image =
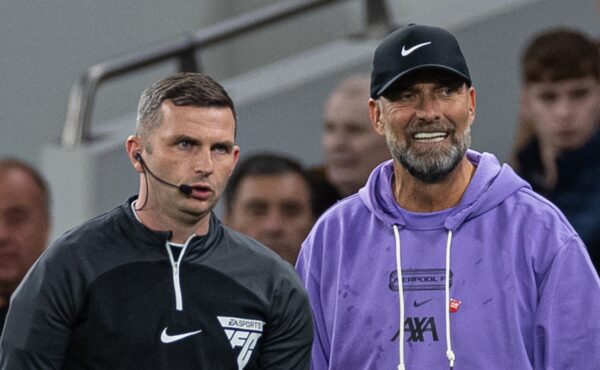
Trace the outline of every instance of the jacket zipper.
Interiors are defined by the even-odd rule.
[[[169,241],[166,242],[166,247],[169,257],[172,269],[173,275],[173,279],[175,298],[175,305],[177,311],[183,311],[183,303],[181,290],[180,277],[180,268],[183,257],[190,242],[196,234],[192,234],[186,241],[183,246],[179,254],[177,261],[175,261],[171,247]]]

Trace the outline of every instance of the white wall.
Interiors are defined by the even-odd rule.
[[[128,52],[196,27],[209,19],[203,19],[202,3],[192,0],[179,0],[174,8],[171,2],[153,0],[86,0],[20,1],[0,1],[0,155],[14,155],[30,161],[36,164],[41,154],[41,148],[46,142],[58,140],[64,121],[70,87],[88,66]],[[123,88],[113,89],[109,86],[101,92],[96,118],[102,120],[113,114],[123,114],[130,111],[139,93],[139,87],[129,87],[147,83],[147,79],[137,78]],[[101,106],[111,106],[107,110]]]
[[[38,165],[43,147],[46,143],[58,141],[64,123],[70,87],[89,66],[171,39],[176,36],[208,26],[241,13],[274,3],[279,0],[182,0],[174,1],[152,0],[26,0],[0,0],[0,157],[8,155],[19,157]],[[225,78],[244,70],[285,55],[291,51],[296,52],[348,31],[350,24],[343,19],[351,3],[328,7],[326,11],[335,10],[342,18],[340,23],[327,23],[322,12],[285,24],[290,33],[270,32],[270,42],[265,34],[248,37],[202,53],[201,57],[209,73],[219,78]],[[93,121],[96,125],[134,110],[141,91],[152,82],[175,70],[175,65],[168,64],[141,74],[114,81],[100,88],[93,112]]]

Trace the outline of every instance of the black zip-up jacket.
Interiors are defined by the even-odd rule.
[[[518,158],[520,169],[520,175],[531,184],[532,188],[547,198],[562,211],[580,236],[586,246],[596,270],[600,275],[600,130],[598,130],[592,138],[583,146],[577,149],[563,152],[556,160],[558,175],[557,183],[554,188],[548,189],[543,182],[543,166],[540,154],[539,140],[533,140],[518,153]]]
[[[261,244],[224,226],[212,214],[208,234],[188,240],[177,257],[173,257],[168,241],[171,233],[151,231],[138,221],[131,208],[133,197],[121,206],[68,232],[52,244],[37,262],[13,295],[0,345],[0,370],[39,369],[212,369],[308,369],[312,338],[312,322],[307,297],[293,268]]]

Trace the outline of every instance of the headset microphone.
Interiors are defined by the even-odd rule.
[[[186,184],[176,185],[168,182],[160,178],[152,173],[152,172],[147,166],[140,153],[136,153],[135,158],[150,175],[158,181],[166,185],[176,188],[182,193],[186,195],[190,195],[191,194],[193,190],[192,186]]]

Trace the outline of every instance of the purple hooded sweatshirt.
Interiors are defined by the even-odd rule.
[[[321,217],[303,245],[297,265],[312,304],[315,332],[312,369],[397,369],[400,363],[407,369],[448,369],[448,351],[455,356],[454,369],[600,369],[600,282],[580,238],[557,208],[535,192],[506,165],[501,166],[493,155],[469,150],[466,157],[478,168],[460,203],[451,209],[429,213],[408,212],[397,204],[392,193],[393,173],[392,161],[384,162],[373,171],[366,185],[359,193],[339,202]],[[397,268],[397,249],[399,253],[401,268]]]

